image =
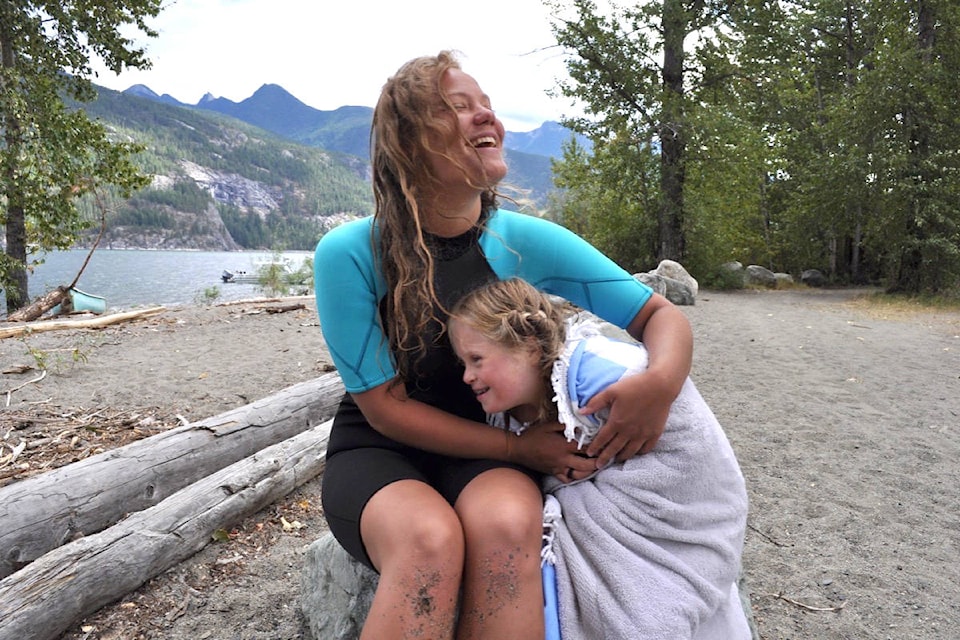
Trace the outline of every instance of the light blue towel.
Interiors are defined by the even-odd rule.
[[[542,568],[542,576],[544,595],[545,631],[545,640],[561,640],[557,595],[556,573],[554,565],[550,563],[543,563]]]

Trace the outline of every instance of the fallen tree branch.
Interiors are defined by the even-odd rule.
[[[782,592],[775,594],[767,594],[768,596],[785,601],[798,607],[811,611],[823,612],[838,611],[842,610],[846,605],[848,601],[842,602],[839,606],[833,607],[819,607],[808,605],[792,599],[786,596]]]
[[[210,543],[216,530],[228,527],[284,496],[322,472],[332,421],[328,421],[231,465],[179,491],[153,507],[136,513],[101,533],[81,538],[50,552],[16,573],[0,580],[0,637],[36,640],[53,640],[83,618],[134,590],[149,580],[196,553]]]
[[[272,306],[264,307],[266,312],[274,314],[303,309],[307,308],[304,304],[300,303],[294,303],[278,306]]]
[[[260,304],[281,302],[300,301],[310,300],[316,297],[312,295],[304,296],[263,297],[255,298],[248,298],[230,301],[218,302],[214,306],[234,306],[250,304]]]
[[[0,328],[0,339],[18,336],[29,333],[36,333],[57,330],[85,328],[100,328],[122,322],[148,317],[165,311],[167,307],[160,306],[145,309],[112,314],[89,319],[75,320],[55,320],[22,324]]]
[[[44,369],[40,375],[33,379],[25,382],[17,386],[6,391],[6,401],[5,406],[9,407],[11,401],[11,397],[13,393],[22,388],[30,384],[36,383],[42,381],[47,374],[47,370]]]
[[[51,550],[79,536],[89,536],[114,524],[128,513],[151,507],[185,486],[276,443],[283,441],[332,416],[344,392],[342,381],[335,372],[287,388],[276,394],[211,418],[172,429],[87,458],[74,463],[0,488],[0,520],[4,525],[0,532],[0,578],[22,568]]]

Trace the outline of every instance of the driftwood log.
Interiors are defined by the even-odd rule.
[[[254,403],[105,452],[61,468],[2,487],[0,493],[0,578],[19,570],[48,552],[81,536],[89,536],[114,524],[127,514],[151,507],[186,486],[264,448],[296,435],[332,416],[344,390],[339,374],[332,373],[295,385]]]
[[[133,514],[103,532],[77,540],[48,553],[18,572],[0,580],[0,640],[53,640],[83,618],[130,592],[203,548],[217,529],[225,528],[265,507],[321,473],[328,443],[330,420],[212,474],[172,495],[153,507]]]
[[[88,328],[100,328],[122,322],[148,317],[165,311],[166,307],[161,306],[144,309],[118,313],[88,319],[76,320],[55,320],[27,323],[21,323],[0,327],[0,339],[15,337],[25,334],[67,329]],[[8,321],[13,319],[8,317]]]
[[[69,287],[64,286],[60,286],[39,297],[30,304],[9,314],[7,320],[11,322],[25,322],[34,320],[65,300],[69,300]]]

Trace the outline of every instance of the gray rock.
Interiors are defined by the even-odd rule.
[[[670,260],[662,260],[654,272],[656,274],[679,282],[686,286],[692,296],[695,298],[698,293],[698,283],[696,279],[692,277],[680,263]]]
[[[665,296],[667,291],[666,283],[663,277],[655,274],[652,272],[646,272],[644,273],[636,273],[633,277],[650,287],[655,293]]]
[[[801,277],[801,281],[802,283],[812,287],[821,287],[826,283],[826,279],[822,272],[816,269],[807,269],[802,272]]]
[[[680,281],[657,274],[654,272],[641,273],[633,274],[636,279],[651,287],[655,292],[665,297],[673,303],[677,305],[695,305],[695,296],[686,284]]]
[[[787,273],[782,273],[778,272],[774,274],[778,285],[782,283],[787,284],[794,284],[794,279],[792,275]]]
[[[776,287],[777,281],[774,273],[768,269],[758,265],[748,265],[745,270],[745,281],[749,284],[754,284],[772,288]]]
[[[309,636],[313,640],[356,640],[359,636],[373,600],[379,578],[377,574],[351,557],[329,532],[308,546],[301,578],[301,606]]]

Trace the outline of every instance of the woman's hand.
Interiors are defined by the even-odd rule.
[[[591,398],[581,410],[581,414],[591,414],[605,408],[609,408],[609,416],[586,450],[587,455],[596,458],[597,469],[602,468],[614,460],[622,462],[640,453],[646,453],[653,449],[664,430],[671,405],[676,395],[669,386],[658,379],[655,373],[649,371],[628,377],[611,385]]]
[[[618,381],[594,396],[580,411],[584,414],[592,414],[609,407],[609,416],[587,449],[588,454],[597,458],[597,469],[602,468],[614,461],[622,462],[638,454],[651,451],[663,433],[671,406],[690,372],[692,356],[692,334],[688,320],[679,309],[662,296],[654,294],[627,327],[627,332],[646,347],[650,359],[646,372]]]
[[[558,422],[548,422],[529,427],[518,437],[510,435],[514,440],[512,460],[537,471],[553,475],[565,483],[583,478],[597,471],[596,460],[589,459],[584,451],[579,449],[576,442],[567,440],[563,433],[564,427]]]

